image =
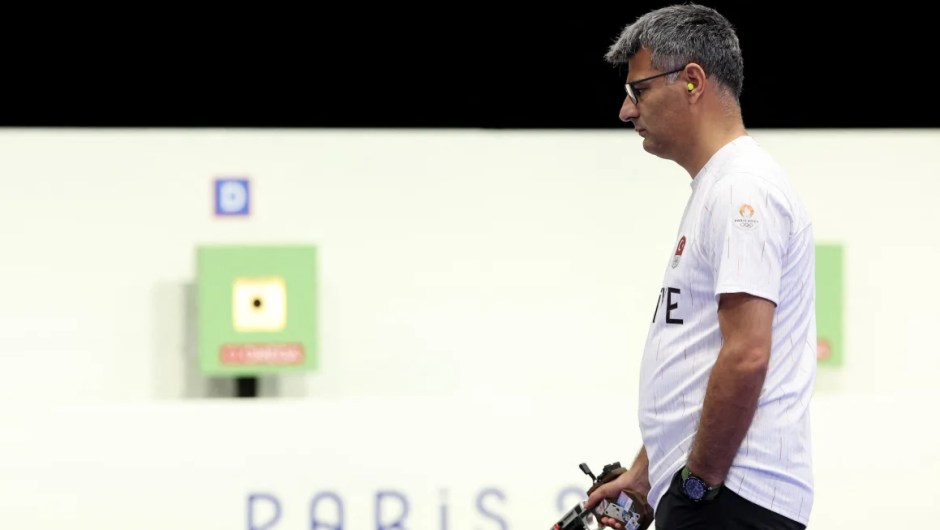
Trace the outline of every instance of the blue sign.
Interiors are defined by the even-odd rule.
[[[250,189],[248,179],[240,178],[219,178],[215,180],[214,193],[215,214],[221,216],[247,216],[250,212]]]

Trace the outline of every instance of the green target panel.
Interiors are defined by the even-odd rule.
[[[316,370],[317,365],[317,254],[315,246],[266,246],[206,245],[197,248],[197,300],[199,356],[201,369],[205,375],[255,376],[273,373]]]
[[[844,298],[844,257],[843,246],[838,244],[816,244],[816,306],[817,312],[818,362],[819,366],[841,366],[843,362]]]

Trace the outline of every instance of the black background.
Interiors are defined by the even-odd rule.
[[[561,128],[624,128],[617,118],[625,73],[605,63],[602,56],[622,27],[649,9],[667,2],[638,2],[509,4],[307,4],[290,7],[227,4],[212,11],[157,5],[129,13],[118,3],[95,12],[86,7],[7,17],[3,38],[1,127],[175,127],[320,128],[324,127]],[[912,2],[863,6],[859,3],[703,2],[722,11],[738,29],[745,60],[744,117],[749,128],[919,128],[940,126],[936,95],[940,90],[933,18]]]

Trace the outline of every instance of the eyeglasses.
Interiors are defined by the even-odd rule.
[[[626,93],[635,106],[638,102],[638,98],[644,89],[634,89],[634,85],[638,84],[660,77],[680,72],[685,69],[685,65],[683,67],[673,70],[665,72],[645,78],[626,83],[625,85]]]

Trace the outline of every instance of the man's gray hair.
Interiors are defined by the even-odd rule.
[[[651,53],[651,63],[654,68],[665,71],[681,68],[692,61],[699,64],[709,78],[716,80],[739,99],[743,88],[743,60],[739,42],[735,29],[729,20],[712,8],[689,3],[669,6],[651,11],[641,16],[633,23],[625,27],[616,42],[612,44],[605,56],[606,61],[615,65],[624,65],[642,48],[647,48]]]

